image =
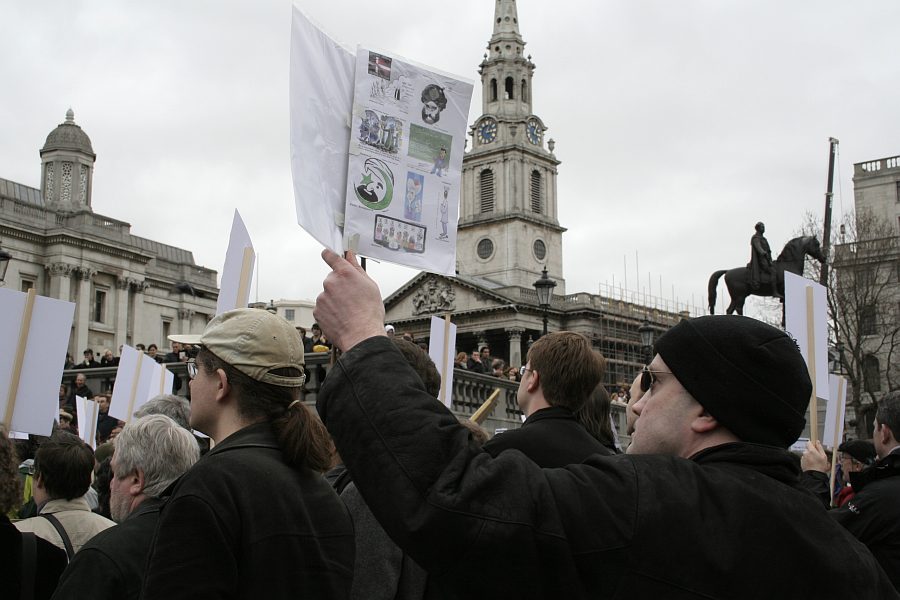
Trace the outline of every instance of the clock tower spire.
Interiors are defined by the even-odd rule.
[[[557,293],[564,294],[561,235],[566,230],[559,225],[556,187],[557,167],[560,163],[553,154],[554,141],[544,141],[545,125],[532,111],[532,78],[535,67],[530,55],[524,53],[525,42],[520,34],[516,0],[496,0],[492,35],[479,70],[481,76],[483,113],[470,128],[473,145],[463,160],[463,183],[457,246],[460,274],[484,277],[504,286],[518,286],[530,289],[546,266],[549,276],[558,281]]]

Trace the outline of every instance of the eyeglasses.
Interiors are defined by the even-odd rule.
[[[198,370],[198,366],[195,359],[191,358],[186,362],[187,373],[189,380],[193,380],[197,374]]]
[[[526,371],[531,371],[533,370],[528,368],[524,365],[519,368],[519,377],[524,376],[524,375]]]
[[[645,365],[641,373],[640,386],[641,391],[645,393],[658,381],[657,374],[672,374],[671,372],[658,370],[650,370],[649,366]]]

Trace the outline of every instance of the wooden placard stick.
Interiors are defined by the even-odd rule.
[[[444,334],[442,354],[441,370],[447,369],[449,346],[449,340],[451,328],[451,313],[447,313],[444,318]],[[441,386],[439,396],[439,400],[446,405],[447,389],[447,383],[449,379],[448,374],[445,373],[441,380]]]
[[[496,388],[493,392],[469,419],[471,421],[479,425],[481,425],[493,411],[496,405],[501,389],[502,388]]]
[[[15,355],[8,392],[8,397],[4,422],[10,430],[12,427],[12,421],[16,403],[16,399],[21,376],[21,370],[24,362],[25,354],[36,295],[35,289],[31,288],[27,291],[25,306],[22,318],[17,346],[15,351]]]
[[[812,391],[809,405],[810,419],[810,441],[814,443],[818,440],[818,423],[817,390],[816,379],[817,381],[815,343],[816,345],[815,326],[813,308],[813,295],[814,291],[812,286],[806,286],[806,293],[807,336],[808,364],[809,373],[812,384]]]
[[[253,262],[253,249],[250,247],[245,247],[243,253],[243,258],[242,263],[235,301],[235,307],[244,307],[246,304],[246,300],[249,296],[249,288]]]
[[[135,402],[139,379],[142,366],[142,361],[144,353],[142,350],[138,350],[137,365],[134,375],[129,403],[129,407],[127,412],[125,421],[128,422],[132,417],[133,409]]]
[[[96,447],[97,443],[97,423],[99,415],[99,402],[94,399],[93,415],[91,433],[91,439],[93,442],[93,446]]]
[[[167,367],[163,364],[160,372],[159,389],[159,394],[166,394],[165,388],[165,384],[167,371]]]
[[[838,451],[840,431],[839,423],[844,411],[843,411],[845,387],[846,381],[841,376],[838,380],[838,391],[837,398],[834,399],[838,404],[835,411],[835,423],[830,474],[829,485],[831,504],[834,505],[834,493],[836,478],[836,464]]]

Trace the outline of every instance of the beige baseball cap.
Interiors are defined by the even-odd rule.
[[[265,310],[252,308],[240,308],[222,313],[210,321],[202,334],[170,335],[168,339],[175,342],[203,346],[222,360],[257,381],[285,387],[302,387],[305,378],[276,375],[270,371],[291,367],[303,371],[304,351],[302,340],[296,329],[284,319]]]

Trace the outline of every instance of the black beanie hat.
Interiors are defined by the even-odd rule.
[[[876,458],[876,451],[872,440],[850,440],[840,444],[838,448],[839,451],[849,455],[857,461],[866,465],[870,465],[874,463]]]
[[[753,318],[729,315],[715,315],[683,320],[663,335],[656,344],[657,351],[681,384],[711,415],[743,441],[787,448],[798,439],[806,422],[805,415],[811,395],[812,387],[806,364],[795,342],[786,333]]]

